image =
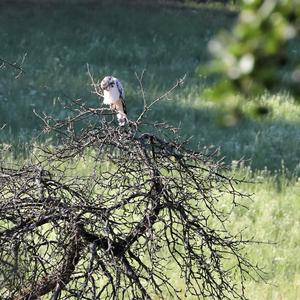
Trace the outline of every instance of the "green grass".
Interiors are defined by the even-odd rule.
[[[266,272],[264,276],[266,282],[261,281],[257,282],[250,280],[246,283],[246,295],[252,300],[268,299],[273,300],[296,300],[300,298],[300,262],[299,258],[300,246],[299,228],[300,222],[300,177],[287,178],[285,166],[273,173],[267,170],[252,171],[249,167],[240,166],[233,162],[232,165],[232,174],[239,178],[244,178],[250,182],[243,184],[238,189],[254,195],[249,199],[240,201],[249,208],[236,208],[230,218],[230,229],[234,232],[239,232],[243,230],[243,239],[252,238],[257,241],[268,242],[265,244],[253,244],[246,247],[245,251],[252,262],[257,262],[260,267]],[[183,282],[174,276],[173,280],[183,287]]]
[[[124,82],[130,118],[135,118],[142,108],[142,101],[135,73],[140,74],[145,68],[146,72],[144,85],[149,102],[168,89],[179,78],[187,74],[186,84],[174,93],[171,101],[161,104],[152,110],[152,120],[167,121],[182,128],[183,137],[193,136],[192,145],[221,147],[220,153],[229,162],[243,157],[254,168],[263,168],[278,169],[283,161],[290,170],[299,172],[300,141],[299,130],[300,108],[290,99],[286,102],[287,95],[265,96],[263,100],[272,106],[272,114],[263,122],[246,119],[234,127],[225,128],[218,125],[218,107],[214,104],[206,101],[201,95],[202,91],[211,85],[213,80],[204,76],[198,76],[195,71],[196,67],[208,61],[207,42],[222,28],[229,28],[234,21],[235,15],[232,11],[208,8],[199,10],[191,10],[118,5],[114,6],[97,4],[67,6],[62,4],[54,6],[49,5],[17,6],[5,4],[1,6],[0,19],[1,56],[11,61],[19,61],[23,55],[27,54],[24,64],[25,73],[17,80],[9,70],[0,70],[0,116],[1,124],[7,124],[6,129],[0,133],[3,141],[20,145],[38,134],[40,123],[33,113],[33,109],[62,116],[66,113],[57,103],[57,99],[65,100],[81,98],[92,106],[98,106],[99,102],[91,93],[87,74],[86,63],[90,65],[95,75],[100,78],[107,74],[113,74]]]
[[[300,244],[299,236],[300,214],[300,179],[287,180],[284,169],[274,175],[267,171],[258,171],[254,172],[247,168],[239,168],[235,171],[237,176],[243,176],[252,181],[256,181],[256,184],[248,183],[240,187],[240,189],[254,194],[251,200],[247,203],[248,209],[242,208],[236,209],[230,219],[231,228],[234,232],[238,232],[244,229],[243,234],[244,239],[253,238],[257,241],[262,241],[269,242],[269,244],[253,244],[246,247],[245,251],[252,262],[257,262],[260,267],[266,272],[264,276],[265,281],[256,282],[252,280],[246,281],[246,295],[252,300],[295,300],[299,299],[300,291],[300,262],[299,258]],[[184,289],[183,281],[177,277],[178,272],[172,272],[172,279],[176,285]]]
[[[208,8],[196,10],[130,6],[120,5],[114,6],[97,4],[67,6],[62,4],[52,7],[51,5],[17,6],[1,5],[0,20],[1,56],[11,61],[19,61],[25,52],[27,55],[23,66],[25,72],[19,79],[15,79],[12,73],[5,70],[0,70],[0,124],[7,123],[6,129],[1,132],[1,139],[8,143],[22,144],[38,134],[40,123],[33,113],[33,109],[62,116],[66,113],[57,103],[58,98],[68,102],[69,98],[81,98],[92,106],[98,106],[100,101],[91,94],[86,67],[87,62],[96,76],[100,78],[107,74],[113,74],[123,81],[126,91],[126,98],[130,118],[135,118],[142,108],[142,101],[137,80],[135,74],[146,70],[144,85],[147,99],[150,101],[168,89],[179,78],[187,74],[186,84],[172,95],[172,100],[157,106],[152,111],[152,120],[167,121],[182,128],[182,134],[186,137],[193,136],[192,145],[221,147],[220,152],[228,162],[243,157],[254,169],[267,167],[273,170],[278,169],[283,161],[290,170],[299,172],[300,140],[299,131],[300,107],[294,104],[292,99],[286,102],[287,95],[265,96],[261,101],[268,102],[272,108],[272,114],[264,121],[245,119],[236,126],[229,128],[220,127],[217,122],[219,113],[218,107],[201,96],[203,90],[211,85],[213,80],[203,75],[199,77],[195,71],[196,67],[208,61],[207,42],[222,28],[229,28],[235,19],[233,11]],[[300,49],[295,46],[294,52]]]
[[[267,171],[257,171],[254,173],[248,169],[244,169],[242,173],[258,182],[257,184],[247,184],[240,188],[253,193],[253,203],[249,202],[248,210],[241,209],[240,211],[236,211],[232,220],[233,227],[237,230],[246,227],[246,235],[250,236],[254,236],[256,240],[267,241],[274,243],[269,245],[259,245],[246,249],[249,256],[265,268],[268,285],[261,283],[248,282],[247,287],[247,294],[250,299],[270,299],[274,300],[285,299],[299,299],[300,291],[300,261],[298,255],[300,248],[299,231],[300,209],[300,178],[295,177],[291,180],[287,179],[284,168],[272,175]]]
[[[300,107],[285,93],[274,95],[264,94],[258,101],[271,106],[271,114],[264,120],[246,118],[233,127],[218,126],[219,109],[217,104],[206,101],[201,92],[213,84],[214,79],[196,75],[195,68],[208,62],[207,43],[221,28],[230,28],[236,15],[231,11],[203,7],[199,10],[162,8],[138,6],[90,4],[69,6],[65,5],[18,5],[0,4],[0,57],[17,62],[27,53],[23,67],[25,73],[17,79],[11,69],[0,69],[0,126],[5,123],[6,127],[0,133],[1,143],[11,143],[19,149],[37,135],[41,124],[33,113],[33,109],[63,117],[66,113],[58,104],[58,98],[68,102],[70,98],[81,98],[92,106],[99,106],[99,100],[91,93],[86,67],[87,62],[96,76],[101,77],[110,73],[121,79],[126,89],[126,98],[130,118],[135,118],[142,109],[142,101],[135,72],[139,74],[145,69],[144,87],[149,101],[166,91],[179,78],[187,74],[185,85],[174,93],[171,100],[156,106],[150,114],[151,120],[166,121],[180,127],[183,137],[193,136],[191,143],[193,147],[220,147],[220,156],[225,156],[226,161],[234,164],[243,157],[245,166],[236,170],[241,177],[246,171],[248,177],[262,183],[243,185],[243,189],[255,193],[248,210],[238,210],[233,217],[232,225],[237,231],[246,226],[248,235],[254,235],[258,240],[275,241],[276,245],[261,245],[248,248],[249,255],[266,268],[268,281],[276,286],[252,282],[247,283],[247,291],[250,299],[276,299],[293,300],[300,297],[299,229],[300,211]],[[300,47],[296,45],[291,51],[300,55]],[[245,111],[251,110],[251,102],[244,107]]]

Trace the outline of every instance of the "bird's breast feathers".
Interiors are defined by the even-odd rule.
[[[106,104],[112,104],[119,100],[121,97],[124,101],[124,90],[121,83],[118,79],[113,77],[113,81],[111,86],[109,88],[104,90],[104,99],[103,103]]]
[[[104,90],[104,99],[103,103],[106,104],[112,104],[116,102],[120,99],[120,94],[117,88],[117,87],[113,86],[110,90]]]

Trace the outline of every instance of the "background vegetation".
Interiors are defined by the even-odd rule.
[[[261,95],[264,91],[277,92],[281,90],[288,90],[299,102],[300,88],[300,62],[298,52],[294,50],[299,42],[300,32],[300,7],[298,1],[291,0],[287,1],[261,0],[249,1],[245,0],[239,2],[240,14],[234,27],[229,31],[225,31],[209,42],[209,49],[214,58],[207,69],[222,75],[223,80],[219,81],[211,94],[223,105],[227,106],[227,113],[238,119],[241,112],[241,106],[252,100],[254,96]],[[257,102],[253,112],[257,115],[265,115],[270,111],[267,103],[261,104]]]
[[[220,111],[218,104],[206,101],[202,91],[213,86],[216,79],[196,73],[197,66],[206,64],[208,60],[207,44],[220,29],[231,29],[238,13],[230,8],[222,7],[203,6],[199,9],[181,9],[101,4],[95,4],[70,6],[64,5],[0,5],[0,23],[1,57],[11,61],[21,61],[26,53],[23,67],[26,72],[16,79],[9,69],[0,71],[0,125],[6,124],[5,129],[0,132],[2,147],[11,144],[15,156],[37,136],[41,125],[33,113],[33,109],[62,117],[66,115],[56,103],[60,100],[67,103],[70,99],[82,98],[94,108],[101,104],[91,91],[86,66],[88,62],[93,73],[100,78],[110,73],[121,79],[126,89],[129,117],[134,118],[141,111],[142,103],[135,74],[146,70],[144,84],[147,98],[152,99],[167,89],[179,78],[187,73],[186,84],[175,93],[171,100],[151,111],[154,119],[169,122],[182,128],[182,136],[192,136],[191,143],[192,147],[220,147],[220,154],[238,175],[245,176],[256,183],[240,187],[255,194],[248,210],[238,211],[231,224],[238,230],[247,227],[247,234],[263,240],[275,241],[275,245],[255,246],[250,250],[251,256],[265,266],[270,284],[248,282],[249,299],[298,299],[300,292],[300,263],[297,256],[300,249],[299,227],[300,213],[300,129],[300,108],[286,91],[273,94],[265,93],[252,101],[270,106],[271,112],[264,120],[244,118],[234,127],[224,127],[218,123]],[[288,51],[293,56],[300,55],[299,40],[295,42]],[[242,107],[242,111],[251,111],[254,105],[249,102]],[[228,116],[227,124],[236,122]]]

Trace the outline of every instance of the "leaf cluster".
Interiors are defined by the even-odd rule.
[[[214,73],[221,74],[221,80],[210,94],[213,98],[222,99],[221,102],[225,102],[231,97],[238,94],[242,95],[240,103],[261,94],[266,90],[273,92],[281,90],[288,90],[294,95],[296,99],[300,99],[300,67],[299,52],[297,56],[297,43],[299,43],[300,25],[300,7],[297,0],[245,0],[241,2],[241,11],[237,21],[231,32],[227,31],[222,32],[218,37],[210,41],[209,48],[213,58],[208,68],[210,72]],[[257,106],[257,113],[261,114],[265,114],[267,110]]]

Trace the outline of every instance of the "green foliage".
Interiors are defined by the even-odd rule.
[[[237,22],[232,31],[222,32],[217,38],[210,41],[209,46],[209,50],[213,54],[214,58],[209,67],[209,71],[222,74],[222,80],[216,87],[212,93],[215,98],[222,99],[228,101],[238,92],[248,99],[254,95],[262,94],[266,89],[270,91],[288,90],[295,95],[296,99],[300,99],[300,72],[299,47],[300,43],[299,39],[300,29],[300,8],[299,1],[295,0],[243,0],[241,3],[241,11]],[[258,107],[256,113],[262,115],[268,112],[267,107]],[[243,105],[245,98],[239,97],[237,107]]]

